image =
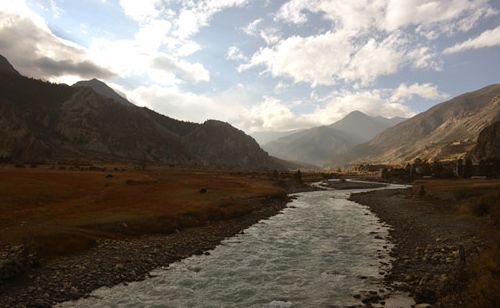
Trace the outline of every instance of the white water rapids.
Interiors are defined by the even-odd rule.
[[[392,245],[385,238],[388,234],[388,229],[368,208],[347,199],[350,193],[371,190],[366,190],[322,191],[298,193],[295,200],[281,213],[246,229],[244,233],[225,240],[207,255],[193,256],[152,272],[155,277],[125,285],[98,289],[88,298],[62,304],[62,307],[333,307],[362,304],[351,295],[360,289],[375,290],[382,288],[382,273],[390,269],[381,264],[390,262],[388,252]],[[399,188],[403,186],[391,185],[387,188]]]

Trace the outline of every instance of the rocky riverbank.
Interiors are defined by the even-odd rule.
[[[100,240],[96,247],[80,254],[44,261],[40,264],[30,259],[36,267],[24,268],[15,262],[10,264],[15,268],[16,264],[26,273],[14,279],[0,283],[0,307],[49,307],[56,303],[79,298],[100,287],[106,286],[110,287],[117,284],[140,280],[147,278],[150,271],[161,266],[166,266],[171,263],[194,254],[200,254],[207,253],[224,239],[240,232],[256,222],[276,214],[282,210],[291,199],[285,194],[252,200],[253,209],[249,214],[231,219],[211,222],[204,226],[186,229],[169,235],[145,236],[117,240],[109,239]],[[11,250],[10,255],[19,252],[24,256],[22,246]]]
[[[336,179],[334,180],[322,181],[321,184],[322,187],[326,187],[338,190],[362,189],[364,189],[379,188],[388,186],[386,185],[388,184],[372,182],[364,181],[347,180],[341,179]]]
[[[388,288],[409,292],[420,307],[429,307],[425,304],[435,307],[458,307],[471,306],[473,299],[462,297],[461,292],[465,284],[464,269],[468,263],[475,258],[487,243],[485,238],[481,234],[479,226],[471,221],[454,215],[451,207],[441,200],[415,196],[410,189],[400,189],[396,190],[382,190],[363,193],[353,194],[350,199],[358,203],[368,206],[380,219],[393,227],[390,231],[390,241],[394,243],[396,247],[390,252],[393,258],[392,269],[384,278]]]

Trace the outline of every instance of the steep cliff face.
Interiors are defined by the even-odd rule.
[[[485,160],[500,159],[500,120],[499,120],[484,128],[480,133],[476,144],[471,152],[471,156],[477,161],[481,160]]]
[[[76,87],[54,84],[24,77],[9,70],[0,74],[0,161],[45,162],[55,161],[78,162],[137,163],[147,162],[161,164],[196,165],[254,169],[283,169],[282,165],[278,163],[259,147],[254,139],[228,124],[217,121],[208,121],[202,124],[180,121],[164,116],[146,108],[138,107],[128,102],[118,101],[112,92],[97,93],[91,86]]]

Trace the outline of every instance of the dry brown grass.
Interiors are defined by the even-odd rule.
[[[414,186],[414,193],[417,194],[419,189],[423,186],[427,196],[445,200],[444,204],[456,214],[470,219],[481,226],[482,237],[488,241],[486,248],[481,251],[478,257],[474,259],[465,267],[462,279],[464,284],[463,294],[464,307],[500,307],[500,179],[479,180],[465,179],[457,180],[429,180],[417,181]]]
[[[26,168],[0,167],[0,247],[22,243],[29,243],[43,255],[52,256],[83,250],[95,244],[95,240],[102,237],[117,237],[148,233],[168,233],[182,228],[203,224],[210,220],[224,219],[248,213],[255,204],[248,199],[284,193],[282,188],[276,187],[270,174],[254,174],[191,170],[163,170],[112,172],[57,170],[41,167],[34,169]],[[203,186],[209,191],[201,195],[199,191]]]

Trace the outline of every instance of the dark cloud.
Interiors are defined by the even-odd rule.
[[[36,24],[28,18],[16,15],[0,12],[0,18],[3,22],[0,26],[0,53],[4,56],[23,74],[27,76],[46,79],[70,74],[79,76],[83,78],[96,78],[107,79],[113,77],[114,73],[97,65],[89,60],[84,50],[71,43],[65,42],[53,34],[45,27]]]
[[[84,78],[96,78],[94,77],[105,79],[113,77],[115,75],[109,71],[98,66],[92,62],[87,60],[79,62],[75,62],[71,60],[61,60],[57,61],[47,57],[42,57],[35,60],[34,63],[38,68],[41,71],[47,76],[73,75],[77,75]]]

